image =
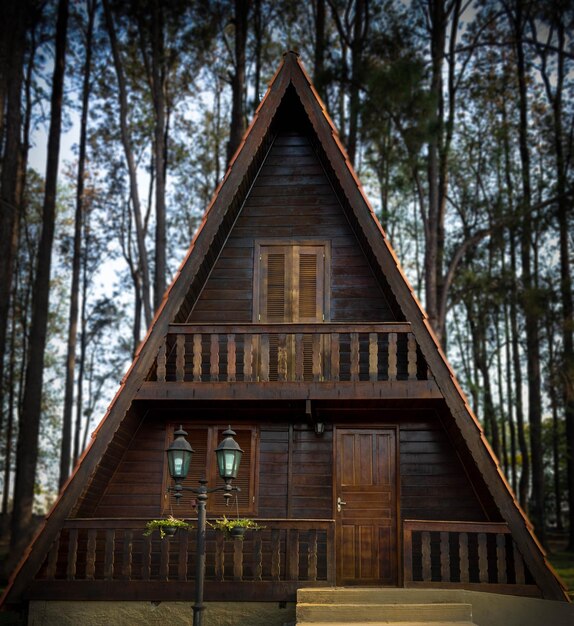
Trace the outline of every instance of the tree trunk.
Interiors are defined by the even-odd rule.
[[[326,47],[325,32],[326,11],[325,0],[315,0],[314,4],[315,12],[315,30],[314,63],[313,79],[314,85],[321,99],[326,103],[326,92],[324,60]]]
[[[227,149],[227,164],[229,165],[242,140],[245,128],[244,96],[245,86],[246,56],[246,49],[248,22],[249,2],[245,0],[235,0],[234,5],[235,47],[234,70],[231,80],[232,88],[232,107],[230,133]]]
[[[59,0],[56,33],[56,48],[52,89],[50,123],[48,142],[47,162],[42,221],[42,231],[38,249],[37,268],[33,289],[31,326],[26,380],[19,426],[11,542],[15,553],[32,520],[35,478],[38,453],[38,438],[41,414],[43,372],[48,320],[51,259],[54,234],[57,182],[61,126],[62,102],[65,65],[68,13],[68,0]]]
[[[90,0],[87,6],[88,18],[85,51],[85,61],[82,94],[82,107],[80,133],[78,166],[76,184],[76,201],[72,266],[66,364],[65,386],[60,463],[59,488],[62,489],[70,473],[70,461],[72,450],[72,417],[74,393],[74,379],[75,371],[80,279],[82,238],[84,203],[84,184],[87,136],[87,123],[88,119],[91,76],[91,65],[92,45],[96,0]]]
[[[121,138],[126,160],[130,184],[130,197],[134,216],[136,235],[136,241],[139,259],[138,265],[141,269],[141,296],[143,304],[146,325],[150,326],[152,318],[152,311],[150,293],[150,278],[145,241],[145,232],[138,189],[136,164],[131,146],[127,121],[129,112],[127,98],[127,88],[112,16],[109,0],[103,0],[106,27],[108,32],[118,84],[118,96],[120,108],[120,122]]]

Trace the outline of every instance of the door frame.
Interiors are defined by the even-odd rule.
[[[338,440],[338,432],[342,430],[359,432],[363,430],[382,430],[393,431],[395,436],[395,501],[396,523],[395,533],[396,547],[396,573],[396,586],[400,588],[403,584],[403,551],[401,514],[400,503],[400,430],[398,424],[394,423],[372,424],[364,423],[356,424],[351,423],[345,424],[333,425],[333,485],[332,508],[335,527],[334,539],[335,567],[336,585],[340,585],[339,576],[339,546],[341,529],[337,512],[337,492],[339,485]]]

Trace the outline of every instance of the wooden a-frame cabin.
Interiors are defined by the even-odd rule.
[[[255,116],[132,365],[79,464],[16,571],[4,596],[5,605],[44,600],[169,601],[193,599],[195,535],[183,531],[169,541],[141,535],[147,520],[171,514],[193,520],[196,512],[189,496],[176,508],[167,494],[166,448],[182,423],[195,450],[189,484],[205,474],[213,486],[217,474],[212,453],[224,428],[230,423],[244,452],[238,483],[242,492],[227,510],[217,493],[208,498],[208,517],[239,515],[256,519],[265,528],[233,543],[208,530],[206,600],[213,602],[290,602],[300,587],[351,586],[458,588],[562,600],[567,597],[508,485],[382,229],[369,204],[322,103],[295,53],[286,54]]]

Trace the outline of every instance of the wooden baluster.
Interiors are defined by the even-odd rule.
[[[397,376],[397,333],[389,333],[388,340],[388,380],[392,381],[396,380]]]
[[[372,382],[376,382],[378,378],[378,343],[377,341],[378,337],[377,333],[369,333],[369,380]]]
[[[280,581],[280,529],[272,529],[271,534],[271,579],[274,581]]]
[[[289,529],[287,532],[287,543],[286,564],[287,566],[286,579],[290,581],[295,581],[299,580],[299,531],[296,529]]]
[[[249,382],[253,380],[253,350],[252,335],[246,334],[244,337],[244,356],[243,365],[244,381]]]
[[[404,587],[408,586],[408,583],[413,581],[412,551],[412,531],[409,527],[404,529],[403,544],[403,573]]]
[[[318,548],[317,535],[317,530],[310,530],[308,534],[308,553],[307,557],[308,563],[308,569],[307,580],[312,581],[317,581]]]
[[[322,379],[321,352],[321,335],[316,333],[312,335],[312,364],[313,382],[318,382]]]
[[[359,334],[353,331],[350,335],[351,343],[350,366],[350,380],[354,382],[359,381],[359,362],[360,358],[359,349]]]
[[[431,539],[429,531],[421,531],[421,542],[422,564],[422,580],[425,582],[430,581],[432,576],[431,565]]]
[[[295,380],[300,382],[304,380],[304,353],[303,334],[297,333],[295,336]]]
[[[210,351],[210,381],[219,381],[219,334],[211,334]]]
[[[239,582],[243,580],[243,547],[244,543],[241,538],[235,538],[233,544],[234,548],[233,561],[233,575],[234,581]]]
[[[59,531],[53,543],[48,556],[48,560],[46,572],[46,577],[48,580],[52,580],[55,578],[57,567],[58,556],[60,545],[60,533]]]
[[[107,529],[106,532],[105,542],[104,565],[104,580],[113,580],[114,572],[114,562],[115,540],[115,529]]]
[[[176,337],[176,382],[183,382],[185,373],[185,335],[179,333]]]
[[[197,382],[201,381],[202,371],[202,335],[197,333],[193,335],[193,381]]]
[[[159,580],[165,581],[169,581],[169,548],[170,542],[166,539],[160,541],[160,559],[159,576]]]
[[[278,357],[277,370],[278,376],[277,381],[283,382],[287,380],[287,337],[285,333],[281,333],[277,335],[278,339]]]
[[[451,578],[450,571],[450,557],[449,532],[440,532],[440,552],[441,574],[441,582],[450,582]]]
[[[225,543],[224,532],[216,532],[215,561],[215,579],[220,582],[224,580],[224,573],[225,551]]]
[[[460,571],[460,582],[465,583],[469,582],[469,565],[468,542],[468,534],[465,532],[461,532],[459,535],[459,549]]]
[[[156,376],[157,382],[166,382],[166,338],[164,338],[161,343],[158,351],[157,362],[157,367]]]
[[[339,381],[340,373],[340,350],[339,333],[333,333],[331,336],[331,381]]]
[[[408,359],[408,380],[417,380],[417,346],[415,338],[413,333],[408,333],[407,335],[408,339],[407,343],[408,353],[407,351]]]
[[[179,581],[187,582],[187,563],[188,551],[189,531],[181,529],[177,533],[179,541],[178,561],[177,576]]]
[[[263,573],[262,562],[262,532],[256,532],[254,539],[254,551],[253,556],[254,568],[254,572],[253,576],[255,581],[261,581]]]
[[[76,573],[77,556],[78,540],[78,528],[71,528],[69,531],[68,550],[67,571],[67,580],[74,580]]]
[[[151,565],[151,544],[152,540],[150,535],[143,537],[142,558],[141,577],[143,581],[150,581]]]
[[[515,581],[517,585],[525,585],[525,571],[524,562],[522,556],[519,551],[517,545],[513,541],[513,553],[514,561],[515,577]]]
[[[94,580],[95,569],[96,551],[97,533],[97,529],[91,527],[88,531],[87,543],[86,552],[86,569],[85,576],[86,580]]]
[[[479,582],[484,583],[488,583],[488,566],[487,543],[487,538],[485,533],[478,533],[478,554],[479,576]]]
[[[270,353],[269,346],[269,334],[263,334],[260,338],[260,342],[261,352],[260,357],[261,361],[260,366],[260,377],[259,377],[262,382],[269,382],[269,357]]]
[[[132,553],[133,539],[133,534],[132,530],[124,530],[123,549],[122,563],[121,574],[121,578],[125,580],[131,580]]]
[[[236,382],[236,347],[235,334],[227,334],[227,382]]]
[[[507,570],[506,547],[506,538],[504,534],[498,533],[496,537],[497,565],[497,579],[498,583],[505,584],[507,583]]]

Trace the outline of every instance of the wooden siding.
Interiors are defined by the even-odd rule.
[[[386,296],[377,282],[337,197],[307,137],[302,134],[282,132],[278,135],[255,181],[242,210],[191,314],[187,321],[216,323],[235,322],[251,322],[253,318],[253,277],[255,240],[269,238],[330,240],[332,253],[331,265],[331,321],[396,321]]]
[[[331,427],[319,438],[307,423],[259,423],[259,482],[255,506],[256,516],[277,519],[299,518],[332,519],[333,441]],[[400,514],[402,519],[453,520],[487,521],[487,517],[439,418],[433,412],[426,418],[413,419],[413,412],[403,413],[398,409],[394,414],[399,427]],[[126,439],[123,455],[118,449],[115,461],[109,455],[104,463],[108,484],[93,483],[74,517],[157,517],[161,515],[164,484],[165,421],[161,418],[156,420],[151,412],[131,441]],[[328,414],[321,416],[329,424]]]

